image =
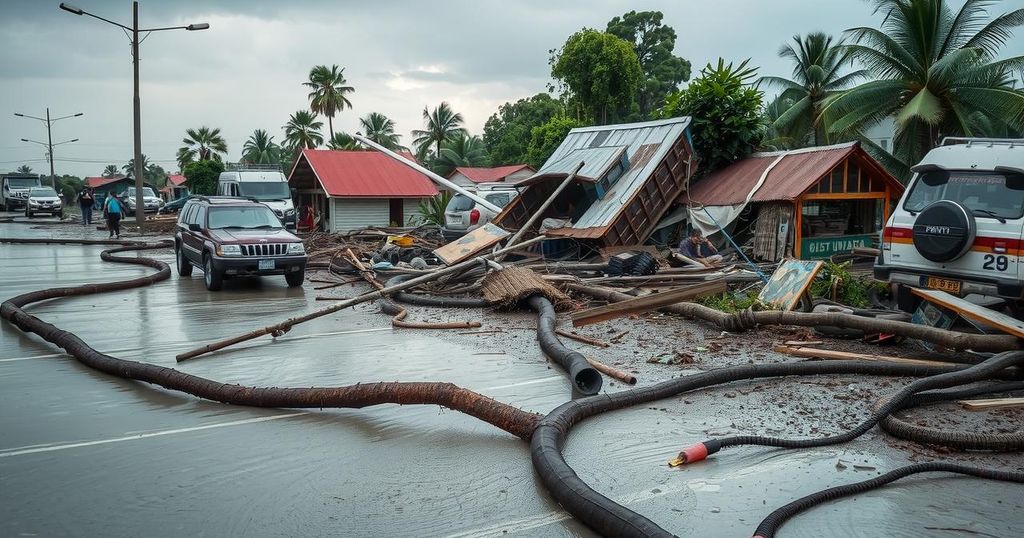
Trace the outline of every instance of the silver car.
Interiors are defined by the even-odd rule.
[[[456,238],[476,229],[490,221],[496,213],[480,205],[465,195],[456,193],[450,201],[445,210],[445,225],[442,230],[444,236],[450,239]],[[518,192],[511,187],[498,190],[480,190],[477,194],[496,206],[503,208],[518,196]]]
[[[31,218],[35,215],[40,213],[51,214],[55,217],[62,217],[62,203],[61,199],[55,190],[50,187],[32,187],[29,192],[25,210],[25,216]]]

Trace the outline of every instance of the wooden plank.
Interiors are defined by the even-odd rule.
[[[578,327],[620,317],[631,314],[649,311],[688,300],[708,295],[723,293],[727,292],[727,284],[722,280],[715,280],[646,296],[579,311],[572,314],[573,326]]]
[[[791,259],[784,261],[773,274],[759,295],[758,300],[767,305],[789,311],[794,309],[799,302],[801,296],[806,292],[814,278],[823,265],[822,261],[806,261]]]
[[[583,335],[573,333],[559,329],[556,329],[556,334],[576,341],[599,347],[605,348],[610,347],[611,344],[600,340]]]
[[[781,346],[775,346],[774,351],[797,357],[833,360],[860,360],[909,364],[928,365],[936,365],[939,361],[932,361],[916,359],[910,359],[880,355],[864,354],[846,352],[816,348]]]
[[[963,316],[993,327],[1020,338],[1024,338],[1024,322],[1004,314],[975,304],[942,291],[911,288],[912,292],[926,300],[954,311]]]
[[[972,411],[980,411],[992,409],[1015,408],[1024,408],[1024,398],[1001,398],[989,399],[963,400],[958,402],[964,409]]]
[[[491,247],[503,239],[509,236],[509,232],[491,223],[487,223],[462,237],[433,251],[433,253],[447,265],[451,266],[471,257],[479,252]]]
[[[598,249],[602,258],[606,261],[613,256],[624,252],[641,251],[650,253],[656,257],[660,257],[660,253],[657,247],[652,245],[618,245],[616,246],[609,246]]]

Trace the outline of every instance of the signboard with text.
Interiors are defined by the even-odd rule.
[[[874,233],[857,235],[834,236],[828,237],[805,237],[801,238],[800,259],[807,260],[826,259],[837,253],[847,253],[858,247],[871,247],[876,237]]]

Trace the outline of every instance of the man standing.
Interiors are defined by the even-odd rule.
[[[92,222],[92,211],[95,199],[93,193],[92,188],[88,186],[85,186],[79,195],[78,199],[82,216],[82,221],[83,225],[90,225]]]
[[[718,254],[718,250],[708,240],[704,238],[698,229],[693,229],[687,238],[682,241],[679,246],[680,254],[703,264],[706,266],[710,266],[723,262],[723,257]]]

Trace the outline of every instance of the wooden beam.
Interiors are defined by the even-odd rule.
[[[941,361],[932,361],[879,355],[845,352],[826,349],[803,347],[776,346],[773,351],[797,357],[833,360],[862,360],[880,362],[889,362],[906,364],[929,365],[935,365]]]
[[[728,290],[725,280],[715,280],[664,292],[658,293],[639,298],[619,302],[576,312],[572,314],[573,326],[577,327],[609,320],[631,314],[644,312],[685,301],[709,295],[724,293]]]
[[[962,405],[964,409],[972,411],[980,411],[993,409],[1012,408],[1024,408],[1024,398],[1000,398],[992,399],[962,400],[957,402]]]
[[[1024,321],[1019,320],[1001,313],[975,304],[942,291],[911,288],[912,292],[926,300],[954,311],[963,316],[984,324],[998,329],[1019,338],[1024,338]]]

